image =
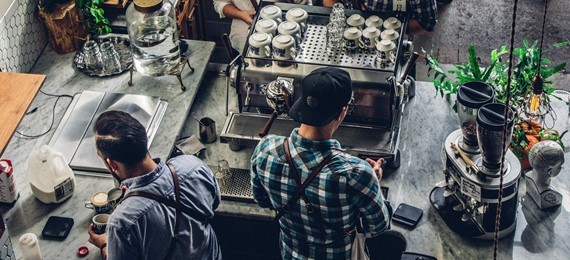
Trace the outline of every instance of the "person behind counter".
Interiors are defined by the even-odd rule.
[[[97,152],[111,173],[126,189],[124,198],[112,214],[107,225],[106,234],[98,235],[89,229],[89,242],[100,248],[103,258],[114,259],[221,259],[221,253],[214,230],[208,223],[208,219],[212,218],[220,202],[220,192],[211,170],[197,157],[184,155],[173,158],[166,163],[151,158],[147,148],[148,141],[145,129],[140,122],[127,113],[118,111],[109,111],[101,114],[96,121],[94,128]],[[159,199],[144,198],[144,192],[154,195]],[[176,204],[180,205],[179,210],[175,209]],[[159,202],[160,198],[167,202]]]
[[[380,183],[382,172],[381,166],[383,159],[376,161],[369,159],[365,161],[343,152],[338,141],[331,138],[346,115],[354,106],[351,79],[346,71],[335,68],[319,68],[304,78],[301,84],[301,96],[290,109],[289,116],[301,124],[299,128],[294,129],[289,137],[269,135],[262,139],[256,148],[251,159],[251,174],[254,199],[262,207],[270,207],[285,212],[279,220],[282,259],[350,259],[355,227],[360,215],[362,219],[363,232],[368,237],[374,237],[388,229],[391,217],[391,207],[384,200],[381,194]],[[317,174],[304,191],[299,200],[289,202],[299,188],[299,182],[305,181],[314,170]],[[323,161],[326,162],[320,171],[316,170]],[[288,204],[290,210],[283,210],[282,206]]]
[[[221,18],[227,17],[232,18],[231,30],[229,36],[232,47],[234,50],[234,55],[242,53],[248,33],[249,27],[252,23],[256,12],[252,2],[259,3],[259,0],[214,0],[214,8]]]
[[[406,0],[407,8],[406,8],[410,14],[410,19],[408,23],[407,32],[409,34],[418,34],[427,31],[432,32],[437,22],[437,7],[436,0]],[[368,10],[380,12],[389,12],[393,10],[393,0],[324,0],[322,4],[326,7],[332,7],[335,3],[340,2],[349,7],[354,1],[355,9]]]

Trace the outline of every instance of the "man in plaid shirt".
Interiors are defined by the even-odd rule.
[[[437,7],[436,0],[405,0],[406,4],[406,9],[409,14],[410,19],[408,23],[407,32],[409,34],[416,34],[425,31],[433,31],[437,21]],[[335,3],[340,2],[347,6],[351,6],[355,9],[375,11],[383,13],[386,12],[392,12],[393,8],[394,0],[323,0],[323,5],[327,7],[332,7]]]
[[[388,229],[391,216],[391,208],[381,195],[380,182],[382,175],[381,165],[384,159],[375,160],[367,159],[366,161],[342,152],[340,143],[331,137],[353,106],[351,78],[346,71],[335,68],[322,68],[314,71],[304,78],[301,84],[302,94],[290,109],[289,116],[302,124],[299,128],[294,129],[288,139],[288,144],[293,164],[302,182],[324,158],[336,151],[332,158],[320,171],[304,191],[309,203],[315,209],[313,213],[307,208],[305,199],[299,199],[279,220],[280,228],[281,252],[283,259],[350,259],[355,227],[360,216],[362,220],[363,232],[368,237],[374,237]],[[298,187],[287,160],[284,144],[285,137],[268,134],[256,147],[251,160],[251,173],[254,199],[262,207],[280,208],[292,198]]]

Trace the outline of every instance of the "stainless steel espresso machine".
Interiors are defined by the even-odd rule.
[[[472,82],[459,87],[457,95],[459,116],[461,128],[451,133],[444,142],[441,156],[444,169],[445,180],[438,184],[432,191],[430,195],[430,201],[450,229],[463,236],[484,239],[493,239],[497,208],[499,204],[500,174],[503,178],[502,204],[499,231],[499,239],[514,231],[516,224],[516,213],[518,202],[518,181],[521,174],[521,165],[515,155],[507,148],[502,174],[500,170],[504,121],[507,120],[507,143],[511,140],[514,115],[511,110],[507,119],[503,118],[505,105],[496,103],[491,103],[493,99],[493,88],[481,82]]]
[[[415,94],[414,80],[406,75],[418,54],[411,54],[411,43],[405,36],[408,18],[405,12],[375,13],[356,10],[346,10],[345,15],[359,14],[365,19],[374,14],[384,20],[395,16],[402,24],[396,31],[402,36],[396,40],[395,62],[388,66],[378,66],[376,49],[359,48],[355,50],[340,49],[332,52],[327,50],[327,26],[331,12],[331,8],[264,1],[260,5],[251,28],[250,37],[261,18],[259,14],[261,9],[272,4],[280,8],[283,19],[292,8],[301,8],[309,14],[301,41],[297,44],[295,57],[287,60],[274,58],[275,54],[268,57],[254,56],[247,42],[241,56],[236,59],[229,69],[229,86],[236,89],[238,96],[239,112],[231,112],[222,129],[221,140],[230,144],[230,148],[237,150],[241,147],[254,147],[265,134],[288,136],[294,128],[300,125],[287,116],[287,105],[293,103],[300,95],[300,86],[302,79],[312,71],[323,66],[334,66],[348,71],[352,77],[356,107],[354,112],[344,120],[334,136],[350,154],[361,157],[380,158],[387,158],[390,166],[397,168],[400,162],[398,148],[401,120],[405,103]]]

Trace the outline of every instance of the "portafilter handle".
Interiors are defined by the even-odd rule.
[[[403,84],[408,75],[412,68],[414,66],[419,55],[417,52],[413,52],[413,53],[410,57],[409,61],[407,63],[403,73],[401,77],[398,82],[398,84]]]
[[[261,131],[259,134],[259,135],[261,138],[265,137],[268,133],[273,123],[277,117],[278,116],[278,112],[276,111],[274,111],[271,115],[270,119],[268,120],[261,130]]]

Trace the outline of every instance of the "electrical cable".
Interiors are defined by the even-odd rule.
[[[507,128],[509,120],[509,108],[512,95],[510,91],[511,89],[513,65],[513,61],[515,33],[517,12],[518,0],[514,0],[510,38],[509,61],[507,76],[508,74],[507,80],[506,93],[508,93],[506,99],[504,113],[503,112],[504,121],[502,135],[502,146],[501,160],[499,170],[499,179],[498,202],[496,211],[494,233],[493,240],[494,244],[493,251],[493,259],[496,260],[497,256],[499,237],[500,224],[502,207],[503,185],[503,177],[507,147],[509,143],[507,140]]]
[[[16,129],[16,133],[23,137],[28,138],[37,138],[45,135],[50,132],[53,128],[53,127],[55,120],[55,110],[57,106],[57,105],[61,98],[68,98],[73,99],[73,97],[74,96],[65,94],[59,95],[55,94],[47,93],[41,90],[39,90],[39,92],[47,96],[53,97],[57,97],[53,105],[52,110],[52,115],[50,124],[49,128],[45,131],[39,134],[25,134],[17,130]],[[27,115],[35,113],[38,109],[38,107],[36,107],[25,113],[25,115]]]

